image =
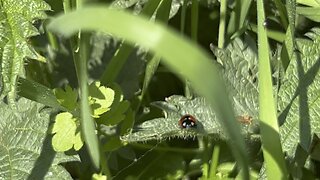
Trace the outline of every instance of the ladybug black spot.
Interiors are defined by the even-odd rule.
[[[197,124],[195,117],[192,116],[188,114],[183,116],[182,116],[179,121],[179,126],[184,129],[185,128],[194,128],[198,125]]]

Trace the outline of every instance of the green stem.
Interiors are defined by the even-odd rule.
[[[63,0],[63,4],[64,12],[65,14],[71,11],[72,7],[72,3],[71,0]]]
[[[220,147],[219,145],[215,145],[212,155],[211,162],[210,170],[209,175],[209,179],[216,179],[216,174],[219,161]]]
[[[198,0],[192,0],[191,15],[191,39],[195,42],[197,42],[198,28],[198,18],[199,14],[198,16],[199,7]]]
[[[218,48],[222,48],[224,47],[225,39],[226,20],[227,3],[227,0],[221,0],[220,5],[220,16],[219,27],[218,44]]]
[[[198,24],[199,8],[199,4],[198,0],[192,0],[191,15],[191,39],[196,43],[198,40]],[[188,98],[192,98],[193,94],[192,89],[190,85],[190,83],[186,78],[185,83],[185,96]],[[186,4],[188,3],[183,3]]]
[[[187,3],[186,1],[188,0],[183,0],[182,3],[181,15],[180,26],[180,33],[183,34],[184,34],[185,30],[186,14],[187,7]]]

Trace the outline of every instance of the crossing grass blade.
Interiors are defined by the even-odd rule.
[[[266,29],[264,26],[265,18],[263,0],[257,0],[258,26],[258,47],[259,69],[259,111],[260,127],[264,159],[266,164],[266,170],[268,179],[287,179],[287,172],[285,164],[284,155],[282,151],[279,132],[279,128],[277,119],[276,108],[273,93],[272,81],[271,76],[271,70],[269,53],[269,46],[268,42]]]

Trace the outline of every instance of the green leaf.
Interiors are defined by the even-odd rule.
[[[18,94],[21,96],[37,102],[45,105],[51,107],[59,109],[65,111],[67,111],[67,109],[60,105],[51,89],[36,82],[22,78],[19,78]]]
[[[53,134],[52,143],[54,150],[58,152],[63,152],[69,150],[74,146],[74,150],[78,150],[83,146],[83,142],[81,139],[80,133],[76,123],[77,119],[72,117],[74,116],[68,112],[62,112],[64,113],[59,113],[55,118],[55,123],[53,124],[52,133]]]
[[[130,105],[129,101],[120,101],[116,106],[112,106],[111,109],[113,109],[101,115],[99,119],[96,121],[99,123],[104,124],[108,126],[116,125],[120,122],[125,119],[125,113],[128,109]]]
[[[92,180],[107,180],[107,176],[100,174],[93,174],[92,176]]]
[[[109,138],[106,143],[105,145],[104,143],[103,150],[106,151],[110,152],[114,151],[119,148],[123,146],[123,144],[119,137],[118,136],[114,136],[110,138]]]
[[[16,94],[16,89],[18,76],[21,75],[23,76],[23,67],[26,59],[33,59],[45,62],[44,58],[36,52],[33,47],[29,44],[28,39],[39,34],[37,29],[31,24],[40,19],[45,19],[46,17],[45,11],[50,9],[49,5],[45,1],[33,0],[25,0],[21,1],[11,0],[0,0],[0,7],[0,45],[1,79],[3,83],[3,89],[1,97],[8,95],[9,102],[13,105],[15,100]]]
[[[17,103],[17,110],[13,110],[6,104],[2,102],[0,104],[0,155],[1,159],[0,174],[0,179],[6,179],[10,180],[17,179],[50,179],[54,178],[59,179],[72,179],[66,170],[58,164],[65,162],[74,161],[79,161],[78,156],[67,156],[62,153],[58,153],[53,150],[51,146],[51,137],[47,133],[50,120],[49,118],[50,114],[50,109],[43,109],[43,105],[31,101],[24,98],[20,98]]]
[[[133,133],[122,137],[122,140],[130,142],[140,141],[155,140],[163,140],[167,138],[174,137],[186,138],[187,137],[193,137],[198,134],[204,135],[211,134],[215,134],[221,137],[225,135],[220,125],[217,121],[216,116],[210,109],[203,98],[196,98],[192,100],[186,98],[182,96],[176,96],[178,95],[166,98],[166,102],[159,101],[152,104],[155,105],[163,110],[164,110],[165,118],[158,118],[147,121],[141,124],[134,129]],[[197,121],[197,127],[188,129],[181,129],[178,123],[180,118],[185,114],[189,114],[195,117]]]
[[[89,102],[92,108],[93,112],[93,117],[97,118],[101,116],[100,115],[110,110],[110,108],[114,100],[115,92],[110,88],[106,88],[105,86],[101,86],[100,82],[93,82],[89,87]]]
[[[290,62],[283,80],[283,83],[278,94],[279,108],[281,112],[279,120],[282,125],[280,131],[283,149],[289,156],[293,156],[298,143],[301,145],[304,150],[308,152],[310,146],[312,134],[316,133],[319,137],[320,129],[319,121],[320,117],[319,110],[320,112],[320,92],[319,88],[320,80],[320,75],[319,71],[320,67],[320,52],[319,48],[320,44],[320,29],[316,28],[311,32],[305,35],[312,40],[302,39],[298,39],[297,42],[299,52],[297,54]]]
[[[54,93],[56,97],[58,102],[64,107],[68,109],[69,111],[73,111],[77,106],[77,104],[78,94],[76,89],[73,90],[69,85],[67,85],[64,90],[60,88],[54,89]]]
[[[96,121],[99,124],[103,124],[109,126],[117,125],[119,123],[123,120],[124,120],[126,116],[125,114],[128,109],[130,106],[130,102],[126,100],[123,100],[123,95],[119,86],[115,84],[111,86],[111,87],[115,93],[112,105],[110,106],[110,110],[102,114]]]

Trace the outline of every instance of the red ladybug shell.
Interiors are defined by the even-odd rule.
[[[187,114],[187,115],[182,116],[179,121],[178,123],[180,127],[184,129],[187,128],[193,128],[197,126],[197,122],[195,117],[191,115]]]

